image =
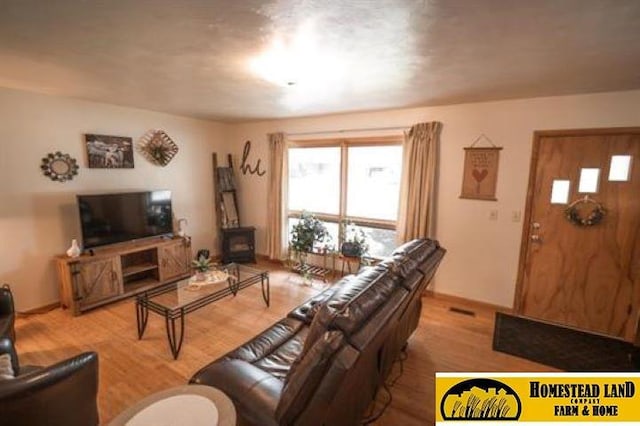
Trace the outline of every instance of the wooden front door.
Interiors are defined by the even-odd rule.
[[[544,131],[535,133],[516,298],[516,312],[522,315],[634,341],[638,339],[638,320],[640,316],[640,128],[567,131]],[[606,211],[600,223],[589,225],[590,221],[598,222],[598,212],[594,210],[600,204]],[[571,203],[575,203],[573,222],[567,217]],[[630,169],[624,177],[624,165],[630,157]]]

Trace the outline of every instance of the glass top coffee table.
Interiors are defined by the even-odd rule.
[[[235,296],[239,291],[260,282],[264,302],[268,308],[270,301],[270,295],[269,276],[267,271],[239,264],[232,263],[217,268],[229,275],[227,279],[209,282],[197,282],[192,278],[175,281],[142,293],[136,296],[136,312],[138,339],[142,339],[146,328],[149,310],[164,317],[169,345],[174,359],[178,357],[184,337],[184,327],[185,315],[223,298],[229,296]],[[179,320],[179,328],[176,327],[176,320]]]

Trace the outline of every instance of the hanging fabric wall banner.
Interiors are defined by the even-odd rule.
[[[494,145],[485,135],[482,135],[469,147],[464,148],[465,152],[465,156],[462,187],[460,198],[467,199],[477,199],[482,200],[497,201],[496,192],[500,150],[503,149]],[[481,139],[484,139],[492,145],[491,147],[474,147]]]

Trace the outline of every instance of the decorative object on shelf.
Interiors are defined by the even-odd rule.
[[[133,145],[132,138],[128,137],[90,134],[85,134],[85,138],[89,168],[134,168]]]
[[[59,151],[54,153],[49,153],[46,157],[42,158],[42,163],[40,167],[42,170],[44,175],[48,177],[53,181],[64,182],[71,179],[78,174],[78,167],[76,159],[67,154],[63,154]]]
[[[177,222],[178,232],[177,232],[180,237],[184,237],[186,236],[186,232],[183,227],[183,223],[185,226],[188,225],[188,222],[186,218],[181,218],[177,220]]]
[[[497,147],[486,135],[482,134],[472,143],[471,147],[465,147],[465,158],[464,163],[462,188],[460,198],[467,199],[473,199],[497,201],[496,191],[500,149],[501,151],[503,147]],[[484,140],[489,143],[491,147],[475,147],[479,142]]]
[[[151,130],[142,137],[138,146],[141,153],[151,162],[156,165],[165,166],[171,161],[178,151],[178,147],[168,135],[167,133],[162,130]]]
[[[586,195],[584,197],[573,202],[565,209],[565,217],[573,224],[580,227],[587,227],[596,225],[601,223],[608,211],[602,206],[602,204]],[[586,218],[583,214],[581,207],[589,204],[591,208],[586,214]]]
[[[67,251],[66,252],[69,257],[74,258],[79,257],[81,253],[81,250],[76,239],[72,239],[72,241],[71,245]]]
[[[244,176],[248,173],[252,175],[257,174],[260,178],[266,174],[266,171],[260,169],[261,163],[261,159],[257,160],[255,167],[252,168],[250,164],[247,164],[248,158],[250,154],[251,148],[251,141],[247,140],[245,143],[243,151],[242,162],[240,168]]]
[[[366,235],[363,230],[352,222],[342,221],[342,227],[344,240],[341,246],[341,253],[343,256],[354,257],[363,257],[368,253],[369,247],[367,241]]]

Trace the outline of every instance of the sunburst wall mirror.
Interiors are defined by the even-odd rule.
[[[46,157],[42,158],[42,163],[40,167],[44,175],[48,177],[53,181],[64,182],[71,179],[78,174],[78,168],[77,161],[68,154],[63,154],[59,151],[54,153],[49,153]]]

